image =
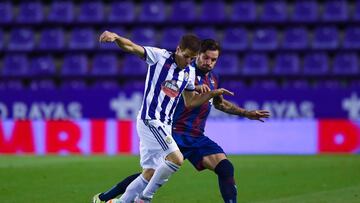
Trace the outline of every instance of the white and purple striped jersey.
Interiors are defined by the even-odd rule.
[[[156,119],[168,124],[172,124],[172,118],[179,99],[184,89],[191,91],[195,90],[194,80],[195,82],[195,67],[189,66],[183,69],[177,67],[174,54],[166,50],[153,47],[144,47],[145,51],[145,58],[148,68],[144,93],[144,96],[141,108],[138,115],[138,119]]]

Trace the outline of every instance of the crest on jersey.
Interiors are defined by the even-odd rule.
[[[187,81],[188,81],[189,77],[189,73],[187,72],[185,72],[184,75],[184,80]]]
[[[161,89],[165,94],[166,95],[170,97],[177,97],[179,95],[180,89],[177,84],[177,81],[173,80],[168,80],[164,81],[161,85]]]
[[[198,81],[200,82],[201,80],[201,76],[197,76]]]
[[[210,83],[214,86],[215,85],[215,81],[211,78],[210,79]]]
[[[173,141],[171,137],[167,136],[165,139],[168,144],[171,144]]]

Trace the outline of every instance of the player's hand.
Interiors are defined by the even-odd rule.
[[[113,42],[118,38],[120,38],[118,37],[120,36],[115,33],[107,31],[105,31],[100,35],[99,40],[99,42]]]
[[[265,121],[261,119],[264,118],[269,118],[270,116],[270,112],[266,110],[253,110],[251,111],[246,111],[244,114],[244,116],[251,120],[258,120],[262,122],[263,122]]]
[[[213,91],[214,94],[214,97],[222,95],[227,95],[234,96],[234,93],[228,90],[223,88],[220,88]]]
[[[211,91],[211,89],[207,86],[209,85],[203,84],[201,85],[197,85],[195,88],[196,91],[201,94],[204,93]]]

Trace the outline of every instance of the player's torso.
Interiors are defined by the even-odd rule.
[[[149,67],[147,77],[145,89],[143,105],[141,109],[141,119],[158,119],[164,122],[171,122],[171,118],[174,111],[179,98],[182,92],[185,88],[188,83],[191,74],[195,74],[195,70],[193,70],[189,67],[182,69],[178,68],[176,64],[173,55],[168,58],[161,59],[155,64],[151,67]]]
[[[184,102],[181,97],[179,103],[175,111],[174,118],[173,131],[175,132],[184,133],[193,136],[202,136],[205,128],[206,120],[210,112],[212,105],[212,100],[206,102],[200,106],[195,108],[189,109],[191,108],[186,108]],[[196,72],[195,85],[207,85],[211,90],[218,89],[218,82],[217,78],[214,73],[210,72],[207,75],[203,74],[198,70]]]

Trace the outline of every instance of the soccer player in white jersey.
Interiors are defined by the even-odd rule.
[[[142,174],[131,183],[119,200],[111,200],[108,202],[120,202],[125,203],[134,201],[137,202],[150,202],[154,194],[159,187],[164,184],[173,173],[177,171],[182,164],[184,158],[172,137],[171,132],[172,117],[176,106],[180,96],[183,96],[184,102],[187,107],[194,107],[199,106],[214,97],[225,94],[232,95],[234,93],[222,88],[214,90],[201,94],[195,94],[195,68],[189,65],[192,60],[198,53],[200,46],[200,40],[194,35],[189,34],[182,37],[174,54],[166,50],[153,47],[144,47],[136,44],[130,40],[120,36],[112,32],[106,31],[101,34],[99,42],[114,42],[123,50],[137,55],[141,58],[145,60],[148,66],[143,102],[137,118],[137,131],[140,138],[140,163],[143,169]],[[133,67],[135,72],[137,67]]]

